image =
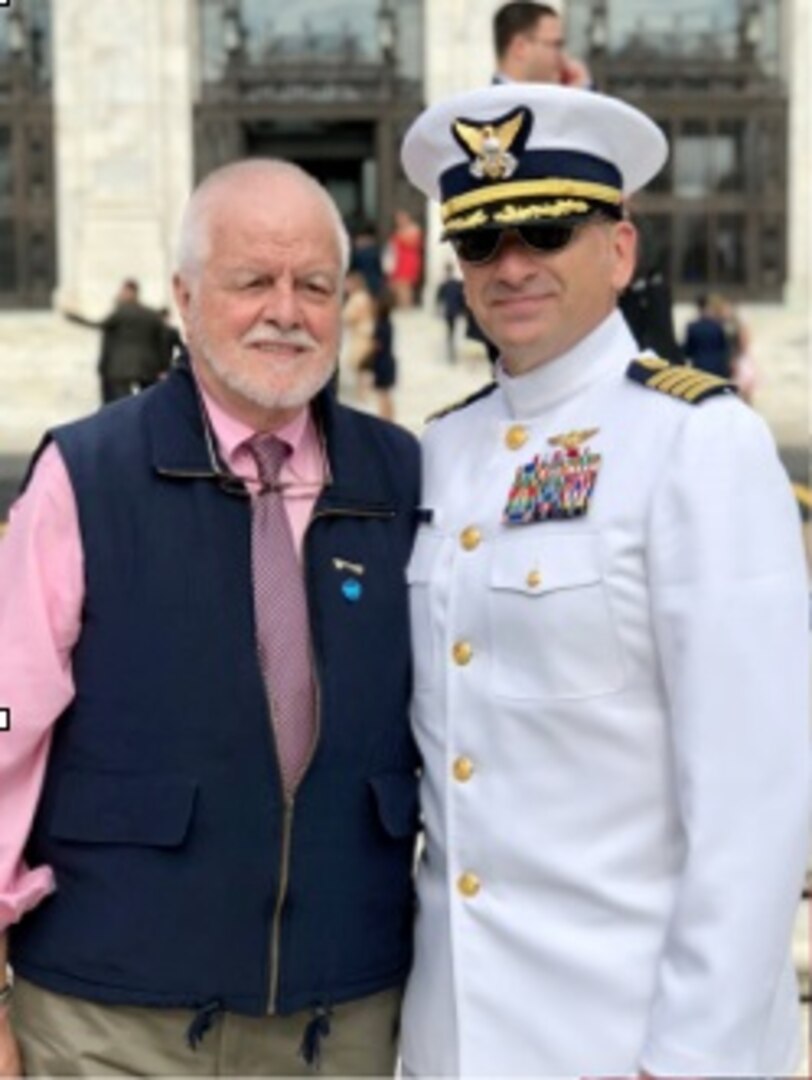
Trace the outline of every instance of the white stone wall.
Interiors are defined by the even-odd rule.
[[[60,0],[54,5],[55,115],[57,170],[58,272],[57,305],[74,307],[93,315],[106,311],[121,279],[131,276],[141,280],[145,300],[160,306],[168,301],[174,236],[192,176],[192,0]]]

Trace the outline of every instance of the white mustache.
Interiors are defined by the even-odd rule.
[[[242,344],[246,346],[259,345],[281,345],[298,348],[309,349],[315,348],[317,343],[309,333],[301,329],[288,331],[278,330],[271,328],[264,328],[248,332],[242,339]]]

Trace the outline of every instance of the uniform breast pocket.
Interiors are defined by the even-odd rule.
[[[439,662],[439,631],[437,621],[433,612],[438,600],[436,593],[436,584],[442,545],[440,537],[433,535],[424,528],[418,532],[411,558],[407,568],[407,579],[409,590],[412,647],[415,690],[430,688],[436,680]]]
[[[577,533],[538,536],[538,530],[528,526],[526,535],[507,538],[494,549],[489,582],[490,619],[492,634],[494,693],[512,699],[574,699],[616,691],[623,685],[623,670],[620,646],[610,607],[602,571],[598,535]]]

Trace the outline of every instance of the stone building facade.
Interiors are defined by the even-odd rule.
[[[50,189],[50,214],[26,207],[31,231],[15,237],[27,258],[50,259],[53,302],[90,310],[105,306],[121,276],[137,276],[156,302],[167,299],[179,213],[193,181],[219,162],[250,153],[288,153],[326,181],[350,219],[372,218],[384,237],[397,204],[424,209],[398,173],[397,148],[402,132],[421,105],[458,90],[488,83],[493,69],[489,21],[500,0],[305,0],[296,5],[248,0],[14,0],[0,12],[0,67],[23,73],[37,42],[50,56],[39,96],[20,85],[5,106],[18,115],[23,98],[47,99],[52,126],[28,118],[26,128],[46,132],[51,167],[42,180]],[[638,0],[568,0],[571,46],[590,59],[598,84],[647,106],[673,137],[675,174],[670,189],[652,196],[664,248],[674,249],[674,284],[703,285],[703,278],[745,299],[801,304],[809,294],[810,216],[809,5],[803,0],[713,0],[693,24],[686,5],[664,0],[653,17]],[[50,305],[40,266],[29,292],[0,287],[0,307],[41,309]],[[10,182],[29,190],[31,181],[14,147],[3,164],[3,103],[0,99],[0,197],[4,170]],[[763,110],[765,119],[758,131],[747,130],[745,112]],[[682,77],[666,87],[662,75],[669,62]],[[715,157],[729,172],[722,177],[706,174]],[[701,114],[714,107],[719,118],[705,131]],[[760,62],[742,74],[742,57],[758,53]],[[764,273],[745,263],[763,249]],[[678,45],[677,59],[662,54],[670,36]],[[704,209],[716,205],[711,225],[705,227]],[[760,158],[765,182],[754,177]],[[659,56],[657,83],[649,72]],[[33,143],[22,148],[33,161]]]

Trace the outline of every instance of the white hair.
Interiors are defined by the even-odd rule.
[[[296,181],[301,187],[311,191],[321,202],[334,224],[342,274],[347,272],[350,261],[350,239],[337,205],[324,187],[312,176],[297,165],[281,159],[255,158],[241,160],[218,168],[207,176],[192,193],[183,214],[176,253],[175,270],[182,274],[197,273],[207,256],[210,242],[210,212],[212,196],[225,185],[242,178],[257,178],[270,181],[287,178]]]

